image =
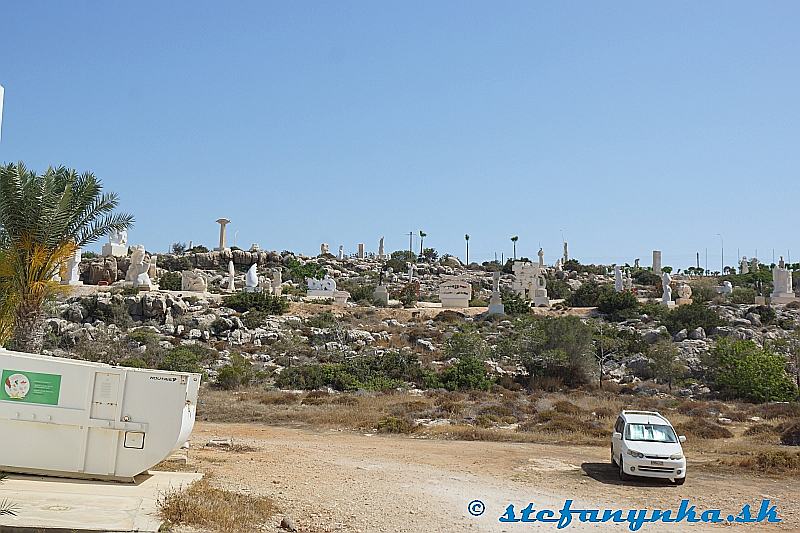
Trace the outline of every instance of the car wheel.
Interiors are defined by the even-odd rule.
[[[618,465],[619,465],[619,479],[622,481],[626,481],[630,480],[630,476],[625,472],[623,459],[620,457]]]
[[[685,483],[686,479],[685,475],[683,478],[675,478],[674,480],[674,484],[677,485],[682,485]]]
[[[614,454],[613,445],[611,448],[611,461],[612,465],[617,466],[617,462]]]

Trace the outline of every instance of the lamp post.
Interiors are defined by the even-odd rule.
[[[724,275],[724,241],[723,236],[719,233],[716,235],[720,238],[721,244],[721,269],[720,273]]]

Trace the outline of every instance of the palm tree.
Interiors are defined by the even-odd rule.
[[[102,184],[90,171],[79,175],[75,170],[64,168],[49,168],[44,174],[38,175],[21,164],[0,166],[0,296],[0,344],[11,338],[11,346],[18,350],[36,353],[41,351],[44,337],[43,304],[63,289],[53,278],[61,266],[81,248],[114,231],[127,230],[135,221],[130,214],[113,213],[119,202],[115,193],[102,193]]]
[[[516,234],[515,236],[512,236],[510,240],[512,241],[513,245],[513,258],[515,262],[516,260],[516,244],[519,238]]]
[[[465,263],[468,268],[469,262],[469,242],[470,236],[469,234],[465,234],[466,248],[466,259]]]
[[[423,253],[423,243],[424,239],[427,235],[428,234],[421,230],[419,231],[420,241],[420,252],[419,256],[421,260],[422,259]]]

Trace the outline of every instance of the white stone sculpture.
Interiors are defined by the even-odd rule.
[[[633,280],[631,275],[629,271],[625,272],[625,277],[623,281],[623,286],[625,290],[629,290],[632,291],[633,289]]]
[[[555,266],[555,271],[557,272],[561,272],[563,271],[563,267],[562,260],[560,257],[556,262],[554,266]]]
[[[798,300],[793,290],[792,275],[791,271],[785,268],[785,263],[781,255],[780,261],[773,270],[773,291],[770,297],[770,303],[784,304]]]
[[[685,283],[680,283],[677,288],[677,295],[678,293],[677,304],[678,306],[690,304],[694,301],[691,299],[692,294],[692,290],[691,286]]]
[[[640,267],[640,259],[638,258],[636,258],[634,262],[634,267],[635,269],[639,269]]]
[[[102,250],[102,255],[105,257],[126,257],[129,251],[128,244],[128,237],[126,229],[118,232],[114,231],[109,236],[109,242],[103,245]]]
[[[501,315],[505,314],[499,285],[501,274],[500,270],[493,273],[493,289],[487,313],[489,315]]]
[[[378,258],[380,259],[384,259],[386,258],[384,246],[384,237],[381,237],[379,241],[378,252]]]
[[[235,268],[234,264],[231,259],[228,264],[228,279],[227,290],[233,292],[231,291],[235,291]]]
[[[538,258],[538,264],[540,268],[544,268],[544,253],[542,248],[540,247],[539,251],[537,252]]]
[[[672,300],[672,291],[671,284],[672,278],[668,272],[662,272],[662,287],[663,293],[662,300],[662,304],[669,307],[676,305]]]
[[[62,279],[61,284],[64,285],[78,286],[84,284],[79,280],[80,274],[81,250],[78,247],[66,263],[61,278]]]
[[[133,250],[130,260],[130,264],[126,273],[125,282],[132,283],[133,287],[150,290],[152,287],[152,282],[148,274],[152,260],[146,257],[145,249],[143,245],[137,245]]]
[[[749,268],[750,272],[758,272],[759,270],[759,260],[754,257],[750,259],[750,264]]]
[[[718,293],[724,295],[728,295],[732,294],[733,290],[733,287],[730,281],[723,281],[721,286],[718,287],[717,290]]]
[[[448,277],[439,285],[439,298],[443,308],[464,308],[469,307],[469,303],[472,297],[472,285],[465,280],[459,277]]]
[[[340,245],[339,247],[337,259],[340,260],[340,261],[344,259],[344,256],[343,245]]]
[[[280,296],[282,292],[282,272],[280,268],[278,268],[273,271],[272,280],[272,291],[274,295]]]
[[[329,250],[329,245],[326,243],[322,243],[320,246],[320,255],[326,255],[330,253]]]
[[[563,263],[565,263],[569,261],[568,243],[565,241],[563,244]]]
[[[253,263],[246,273],[245,280],[245,292],[256,292],[260,289],[259,284],[259,278],[257,268],[257,264]]]
[[[749,272],[749,265],[746,257],[743,256],[740,261],[740,273],[743,274],[748,274]]]
[[[185,270],[181,272],[181,291],[200,292],[207,292],[208,282],[206,278],[202,273],[191,270]]]
[[[615,292],[621,292],[624,290],[624,286],[622,270],[620,266],[616,265],[614,268],[615,280]]]
[[[512,288],[515,292],[524,298],[532,301],[535,306],[545,306],[549,307],[550,304],[546,289],[546,280],[543,269],[539,265],[521,261],[515,261],[512,268],[515,276]]]
[[[216,221],[220,226],[219,241],[219,245],[217,249],[219,251],[223,251],[227,248],[226,239],[226,227],[231,221],[226,218],[221,218]]]

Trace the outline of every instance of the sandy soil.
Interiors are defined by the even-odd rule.
[[[216,483],[226,488],[271,496],[283,511],[270,526],[275,532],[283,514],[291,515],[300,531],[315,532],[343,531],[352,532],[460,532],[465,531],[510,532],[536,529],[556,531],[554,525],[498,523],[498,518],[510,502],[520,509],[533,501],[536,508],[560,509],[565,499],[575,499],[575,506],[616,509],[645,508],[676,509],[685,497],[700,510],[718,507],[725,516],[749,502],[757,509],[762,498],[770,498],[777,504],[783,523],[768,529],[800,530],[800,512],[797,508],[800,480],[727,473],[690,463],[688,480],[682,488],[661,481],[620,483],[605,448],[594,447],[434,440],[332,431],[317,431],[259,425],[198,423],[192,438],[190,465],[213,475]],[[201,446],[214,437],[232,437],[235,443],[256,448],[250,451],[236,452]],[[643,531],[697,531],[718,530],[722,526],[657,524],[643,527]],[[484,515],[475,518],[467,512],[468,503],[477,498],[485,503]],[[628,531],[626,525],[613,525],[603,530]],[[728,528],[745,531],[748,527],[740,524]],[[575,521],[568,530],[584,530]]]

